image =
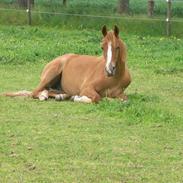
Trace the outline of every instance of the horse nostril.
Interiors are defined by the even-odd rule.
[[[113,75],[116,73],[116,66],[112,64],[111,65],[111,71]]]
[[[108,76],[114,76],[116,72],[116,65],[111,63],[110,65],[109,63],[109,65],[105,67],[105,70]]]
[[[111,67],[111,68],[113,72],[116,68],[116,66],[112,64]]]

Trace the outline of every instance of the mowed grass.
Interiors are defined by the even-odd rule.
[[[27,98],[12,98],[0,97],[0,182],[6,183],[19,182],[111,182],[134,183],[149,182],[168,183],[183,182],[183,118],[182,114],[183,108],[183,39],[128,35],[120,33],[128,48],[128,64],[133,78],[133,82],[126,92],[129,97],[128,103],[122,103],[116,100],[109,100],[105,99],[98,104],[91,105],[75,103],[69,101],[61,102],[50,100],[43,102]],[[0,26],[0,94],[6,91],[31,90],[36,87],[42,69],[47,62],[59,55],[71,52],[84,54],[101,55],[100,45],[101,35],[100,31],[80,30],[62,30],[55,28],[20,27]]]

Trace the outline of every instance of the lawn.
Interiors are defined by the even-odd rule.
[[[128,63],[133,79],[132,83],[126,92],[129,97],[128,103],[122,103],[116,100],[110,100],[105,99],[98,104],[81,104],[68,101],[60,102],[49,100],[43,102],[27,98],[12,98],[0,97],[0,182],[6,183],[19,182],[67,182],[92,182],[151,183],[179,183],[183,182],[183,100],[183,39],[131,35],[121,32],[121,36],[128,46]],[[99,30],[69,30],[56,28],[40,27],[4,26],[0,25],[0,94],[7,91],[30,90],[36,87],[42,69],[47,62],[59,55],[70,52],[84,54],[101,55],[101,50],[100,46],[101,34]]]

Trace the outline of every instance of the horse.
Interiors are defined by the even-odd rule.
[[[36,88],[31,92],[23,91],[12,93],[6,93],[5,96],[28,96],[37,99],[42,100],[46,100],[50,97],[54,98],[61,101],[63,100],[70,99],[76,102],[91,103],[95,103],[100,101],[103,97],[112,98],[116,98],[122,101],[128,100],[124,92],[131,82],[131,77],[126,61],[126,47],[124,42],[119,36],[119,28],[115,25],[112,31],[108,31],[106,26],[104,25],[101,30],[103,37],[101,44],[102,52],[103,52],[102,56],[96,56],[73,54],[66,54],[58,57],[47,64],[44,68],[42,72],[40,82]]]

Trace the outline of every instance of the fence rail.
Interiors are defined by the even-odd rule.
[[[167,3],[166,12],[166,18],[152,17],[154,16],[149,17],[145,17],[129,16],[123,16],[119,15],[115,16],[107,15],[103,15],[87,14],[77,13],[59,12],[46,11],[40,10],[42,11],[32,9],[31,0],[27,0],[27,8],[26,10],[22,9],[4,8],[1,8],[0,6],[0,11],[11,11],[22,12],[26,12],[27,14],[27,21],[30,26],[32,23],[32,15],[35,14],[44,14],[55,15],[59,16],[59,15],[63,16],[67,16],[84,17],[97,18],[114,19],[133,20],[137,20],[142,21],[140,20],[147,21],[155,21],[166,22],[166,32],[167,36],[170,36],[171,34],[171,22],[176,22],[183,23],[183,19],[181,18],[176,18],[172,19],[172,4],[175,3],[183,3],[183,1],[177,0],[161,0],[161,2],[163,1]],[[155,2],[157,2],[156,0]]]
[[[55,12],[43,11],[39,11],[31,10],[31,14],[44,14],[57,15],[70,16],[85,17],[98,18],[115,19],[121,19],[125,20],[123,19],[130,20],[140,20],[138,21],[142,20],[151,21],[151,20],[156,21],[164,21],[164,22],[168,20],[161,18],[154,18],[138,17],[133,16],[135,17],[116,16],[99,15],[88,14],[84,14],[70,13]],[[30,11],[27,9],[26,10],[20,9],[12,9],[4,8],[0,8],[0,11],[13,11],[27,13]],[[176,19],[172,19],[171,22],[178,22],[183,23],[183,19],[178,19],[178,18]]]

